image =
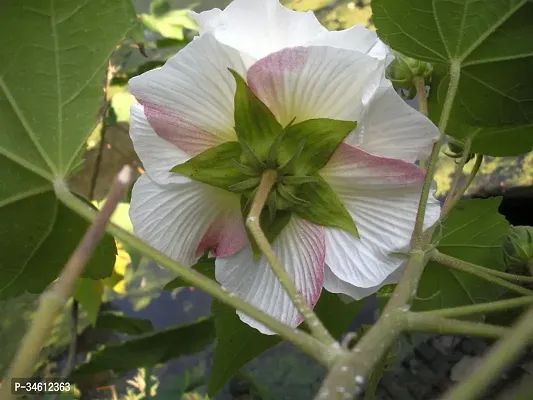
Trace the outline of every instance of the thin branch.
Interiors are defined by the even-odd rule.
[[[504,338],[495,345],[481,362],[479,367],[462,382],[450,390],[443,398],[443,400],[453,400],[457,399],[466,400],[471,400],[478,399],[495,379],[506,369],[508,365],[515,361],[530,342],[533,335],[533,308],[532,308],[522,316],[517,324],[508,330]]]
[[[262,324],[272,331],[289,341],[323,365],[330,366],[342,351],[323,344],[310,335],[302,331],[296,330],[282,323],[255,307],[247,303],[243,300],[223,290],[218,283],[206,277],[193,269],[181,266],[161,252],[151,247],[130,233],[110,222],[107,231],[123,244],[135,249],[144,256],[153,260],[160,265],[173,271],[190,284],[197,287],[223,303],[246,314]],[[55,186],[56,194],[63,203],[84,218],[91,221],[95,218],[95,211],[90,207],[71,193],[63,182],[57,182]]]
[[[21,343],[5,379],[5,383],[16,377],[31,377],[36,360],[45,344],[56,318],[70,297],[76,281],[83,271],[88,260],[104,233],[107,224],[131,179],[131,171],[130,167],[124,167],[115,180],[111,188],[108,199],[101,210],[94,219],[91,225],[72,255],[67,262],[58,279],[50,288],[41,295],[39,306],[32,323]],[[0,390],[0,398],[5,399],[11,398],[10,385],[6,383]]]
[[[452,335],[473,336],[491,338],[502,338],[510,329],[505,327],[476,322],[450,319],[438,316],[430,315],[422,313],[413,313],[411,312],[407,314],[407,330],[415,332],[433,333],[441,335]]]
[[[435,250],[432,254],[431,259],[443,266],[455,269],[473,275],[490,282],[497,284],[515,292],[527,296],[533,296],[533,291],[509,282],[491,273],[486,272],[484,267],[477,266],[477,265],[468,263],[459,259],[446,255]]]
[[[79,304],[77,300],[73,299],[71,309],[71,319],[70,326],[71,324],[70,335],[70,342],[69,346],[67,359],[64,367],[62,371],[61,376],[65,380],[71,373],[74,370],[76,362],[77,346],[78,325],[79,313]]]
[[[276,181],[277,174],[275,170],[267,170],[263,174],[248,216],[246,220],[246,224],[250,232],[254,238],[258,246],[266,257],[274,274],[275,274],[308,326],[312,335],[325,344],[330,346],[336,344],[336,340],[332,337],[308,304],[302,294],[296,287],[293,281],[279,261],[260,225],[260,216],[270,192]]]
[[[459,317],[469,315],[490,313],[515,308],[523,307],[533,303],[533,296],[525,296],[512,299],[502,300],[491,302],[457,307],[433,310],[429,311],[421,312],[418,314],[424,315],[428,315],[442,317]]]
[[[418,101],[418,111],[428,117],[428,109],[427,100],[426,85],[425,80],[422,76],[417,76],[413,78],[413,83],[416,89]]]
[[[472,144],[477,132],[467,137],[460,160],[455,167],[453,180],[441,211],[441,220],[445,217],[462,196],[477,173],[481,164],[482,156],[476,158],[476,164],[473,169],[466,184],[459,190],[460,181],[463,176],[463,171],[465,166],[468,162],[471,154],[470,151]]]

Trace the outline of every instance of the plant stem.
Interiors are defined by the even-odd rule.
[[[418,111],[428,117],[428,112],[427,99],[425,79],[420,76],[415,76],[413,79],[413,84],[416,89],[418,101]]]
[[[491,302],[472,305],[441,309],[423,312],[417,314],[443,317],[459,317],[467,315],[482,314],[526,306],[533,303],[533,296],[525,296],[512,299]]]
[[[532,308],[522,316],[517,324],[508,330],[507,335],[491,349],[489,353],[483,360],[480,365],[467,379],[450,390],[443,398],[445,400],[471,400],[479,398],[488,387],[508,365],[517,359],[522,351],[527,347],[530,342],[533,335],[533,308]]]
[[[260,225],[260,216],[270,192],[276,181],[277,175],[276,170],[267,170],[263,174],[254,199],[248,216],[246,220],[246,224],[257,244],[267,259],[273,272],[276,276],[303,318],[309,328],[312,335],[323,343],[329,346],[336,344],[336,340],[332,337],[308,304],[302,294],[297,288],[289,275],[279,261]]]
[[[436,250],[432,253],[431,259],[436,262],[444,266],[452,268],[478,277],[490,282],[497,284],[515,292],[527,296],[533,295],[533,291],[528,289],[511,283],[491,273],[486,272],[484,268],[441,253]]]
[[[324,345],[309,334],[291,328],[278,321],[245,301],[228,293],[221,288],[219,284],[194,270],[180,265],[162,253],[146,244],[136,237],[111,222],[107,227],[108,232],[124,244],[135,249],[144,256],[177,273],[182,279],[204,291],[223,303],[243,312],[264,325],[271,330],[292,343],[306,353],[313,357],[321,364],[325,366],[331,365],[341,351]],[[55,185],[57,196],[62,202],[80,215],[90,221],[95,218],[95,211],[71,193],[62,180]]]
[[[70,342],[69,347],[67,359],[65,366],[61,374],[62,379],[66,379],[70,375],[74,368],[76,363],[77,344],[78,326],[79,308],[79,304],[77,300],[73,299],[72,301],[71,318]]]
[[[64,267],[57,281],[46,291],[41,296],[37,311],[30,327],[19,347],[16,355],[5,378],[5,382],[9,382],[13,378],[28,378],[32,376],[37,357],[44,346],[57,317],[70,297],[76,280],[82,273],[88,260],[105,231],[106,226],[119,201],[120,201],[131,178],[131,171],[130,167],[125,167],[118,175],[111,188],[107,201],[100,212],[96,216],[88,230]],[[8,399],[12,397],[10,383],[6,383],[0,390],[0,399]]]
[[[384,354],[376,365],[373,371],[369,380],[365,395],[365,400],[375,400],[375,394],[378,385],[385,371],[385,369],[389,360],[389,350],[384,353]]]
[[[460,199],[475,176],[479,168],[482,158],[478,157],[476,159],[476,165],[479,161],[479,165],[475,166],[466,183],[459,191],[458,188],[463,174],[463,170],[469,159],[471,146],[476,134],[473,134],[468,136],[465,142],[463,152],[459,162],[455,167],[453,180],[441,211],[441,220],[446,216],[453,207]]]
[[[505,327],[477,322],[450,319],[438,316],[430,315],[422,313],[415,313],[411,312],[407,314],[407,328],[411,331],[429,333],[435,333],[441,335],[454,335],[475,336],[491,338],[500,338],[508,332],[509,328]]]

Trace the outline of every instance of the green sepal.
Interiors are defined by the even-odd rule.
[[[268,156],[269,150],[275,140],[282,132],[283,128],[269,109],[249,88],[246,82],[236,71],[229,69],[236,81],[235,103],[235,110],[234,114],[236,134],[240,141],[246,142],[251,148],[255,150],[257,156],[262,160],[266,160]]]
[[[357,123],[352,121],[343,121],[324,118],[307,120],[288,127],[278,154],[278,162],[280,166],[288,163],[292,159],[290,167],[284,166],[284,172],[294,175],[309,175],[320,170],[324,167],[340,144],[341,144],[348,134],[356,128]],[[301,153],[297,157],[293,157],[299,150],[305,140]]]
[[[298,196],[309,201],[309,205],[303,206],[297,206],[291,209],[294,213],[302,218],[319,225],[343,229],[348,232],[359,238],[359,234],[353,219],[335,193],[322,177],[317,176],[317,182],[303,184],[298,192]]]
[[[247,175],[235,168],[234,159],[238,159],[241,154],[241,145],[237,142],[226,142],[201,153],[184,163],[176,166],[171,169],[172,172],[187,176],[194,180],[213,186],[227,189],[228,187],[250,179]]]
[[[273,212],[267,207],[263,209],[263,210],[260,216],[260,225],[270,244],[274,241],[284,228],[289,223],[291,216],[291,212],[286,210],[276,210],[273,218]],[[254,260],[258,260],[262,254],[251,233],[246,229],[248,238],[252,248]],[[241,196],[241,208],[244,221],[248,216],[250,209],[251,202],[249,202],[246,196]]]

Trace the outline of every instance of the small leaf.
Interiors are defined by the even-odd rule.
[[[122,313],[114,311],[106,311],[101,313],[97,319],[95,327],[100,330],[110,330],[124,333],[132,335],[138,335],[154,331],[153,330],[153,326],[150,320],[131,317],[126,316]]]
[[[92,353],[88,362],[79,366],[73,373],[73,378],[77,379],[84,375],[91,375],[106,371],[111,371],[118,374],[142,367],[151,367],[185,355],[189,355],[201,351],[212,342],[215,337],[215,330],[212,318],[202,318],[190,324],[181,325],[143,335],[116,345],[108,345],[99,350]]]
[[[297,206],[291,209],[296,214],[302,218],[319,225],[343,229],[357,237],[359,236],[355,223],[353,219],[335,193],[322,177],[317,176],[317,182],[303,184],[298,191],[298,196],[307,200],[309,204],[302,206]]]
[[[214,316],[217,335],[217,343],[214,351],[211,375],[208,387],[209,396],[214,396],[224,385],[230,377],[234,375],[250,361],[271,347],[280,342],[279,336],[264,335],[255,329],[242,322],[234,310],[214,300],[211,309]],[[338,337],[346,331],[350,323],[360,310],[363,302],[354,302],[346,304],[341,301],[338,295],[323,291],[315,308],[315,311],[328,330],[334,337]]]
[[[507,234],[509,224],[502,215],[498,213],[498,208],[501,202],[501,198],[467,200],[459,202],[436,232],[437,248],[442,253],[485,267],[501,271],[505,269],[503,258],[503,242]],[[495,300],[506,290],[499,286],[485,281],[475,276],[430,262],[427,266],[421,278],[416,300],[413,305],[413,310],[428,310],[474,304]]]
[[[356,128],[357,123],[350,121],[342,121],[324,118],[322,119],[313,119],[301,122],[287,127],[287,131],[282,142],[278,156],[278,160],[279,166],[287,163],[298,150],[304,140],[304,144],[301,153],[295,160],[288,173],[292,175],[308,175],[318,171],[324,167],[340,144],[341,144],[348,134]]]
[[[443,101],[447,96],[452,64],[455,70],[453,74],[459,79],[457,90],[453,94],[452,120],[460,120],[471,125],[488,126],[519,125],[533,123],[533,103],[530,96],[533,91],[533,57],[533,23],[533,2],[524,0],[478,2],[467,0],[372,0],[373,20],[380,38],[393,49],[416,59],[431,62],[435,69],[434,79],[431,97],[439,102]],[[430,108],[430,115],[435,122],[441,111]],[[455,135],[451,129],[446,134]],[[505,134],[500,139],[506,141]]]
[[[87,313],[90,323],[94,326],[96,323],[102,300],[104,285],[101,280],[95,280],[78,278],[75,284],[73,295],[74,299],[78,301],[84,311]]]
[[[171,172],[178,173],[189,177],[194,180],[214,186],[226,189],[230,186],[248,180],[249,176],[236,169],[234,163],[234,159],[238,159],[241,153],[241,145],[237,142],[227,142],[209,149],[199,154],[182,164],[180,164],[171,169]]]
[[[237,85],[235,95],[235,111],[234,115],[235,121],[235,128],[238,138],[248,144],[262,161],[266,161],[270,148],[275,140],[282,132],[283,128],[272,113],[264,103],[263,104],[248,87],[245,80],[236,72],[230,69],[230,71],[234,77]]]

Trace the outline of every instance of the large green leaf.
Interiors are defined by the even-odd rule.
[[[201,351],[212,342],[215,336],[215,331],[212,318],[202,318],[190,324],[182,325],[151,333],[126,341],[120,344],[106,346],[92,354],[88,362],[79,366],[73,374],[74,378],[89,374],[94,374],[105,371],[111,371],[115,373],[121,373],[141,367],[151,367],[185,355],[189,355]]]
[[[489,199],[478,199],[462,201],[455,207],[440,227],[436,230],[437,247],[440,252],[460,259],[469,262],[500,271],[505,270],[502,245],[507,233],[509,225],[503,216],[497,212],[502,198],[491,198]],[[430,262],[423,273],[417,295],[417,299],[412,307],[417,310],[427,310],[467,305],[494,300],[500,297],[504,291],[502,287],[487,282],[475,276]]]
[[[92,325],[95,325],[102,301],[102,297],[104,289],[104,285],[101,280],[97,280],[78,278],[75,284],[73,295],[73,298],[78,301],[82,308],[87,314],[89,321]]]
[[[235,374],[250,361],[280,341],[278,336],[264,335],[242,322],[233,309],[214,300],[212,304],[212,312],[214,316],[217,335],[217,344],[214,351],[212,371],[209,383],[208,392],[212,396],[220,390],[231,376]],[[343,303],[338,295],[330,293],[324,290],[315,308],[316,313],[333,336],[337,337],[343,334],[361,307],[362,302]]]
[[[408,56],[433,63],[438,80],[438,88],[431,91],[439,106],[430,110],[433,120],[437,119],[448,90],[451,72],[458,78],[457,90],[450,95],[453,102],[452,117],[474,125],[487,126],[520,125],[533,122],[533,76],[531,72],[533,65],[533,3],[527,0],[474,1],[470,0],[372,0],[373,20],[382,39],[394,49]]]
[[[65,179],[79,163],[86,138],[94,127],[103,99],[102,87],[107,61],[119,40],[130,32],[137,18],[128,0],[113,1],[98,0],[81,3],[73,0],[30,0],[26,1],[8,0],[3,3],[0,15],[0,47],[3,61],[0,65],[0,183],[0,292],[0,296],[11,296],[26,290],[33,292],[41,291],[55,278],[87,227],[87,223],[59,203],[54,193],[52,181]],[[86,271],[86,277],[103,278],[111,273],[114,257],[112,237],[107,236],[98,248]]]

